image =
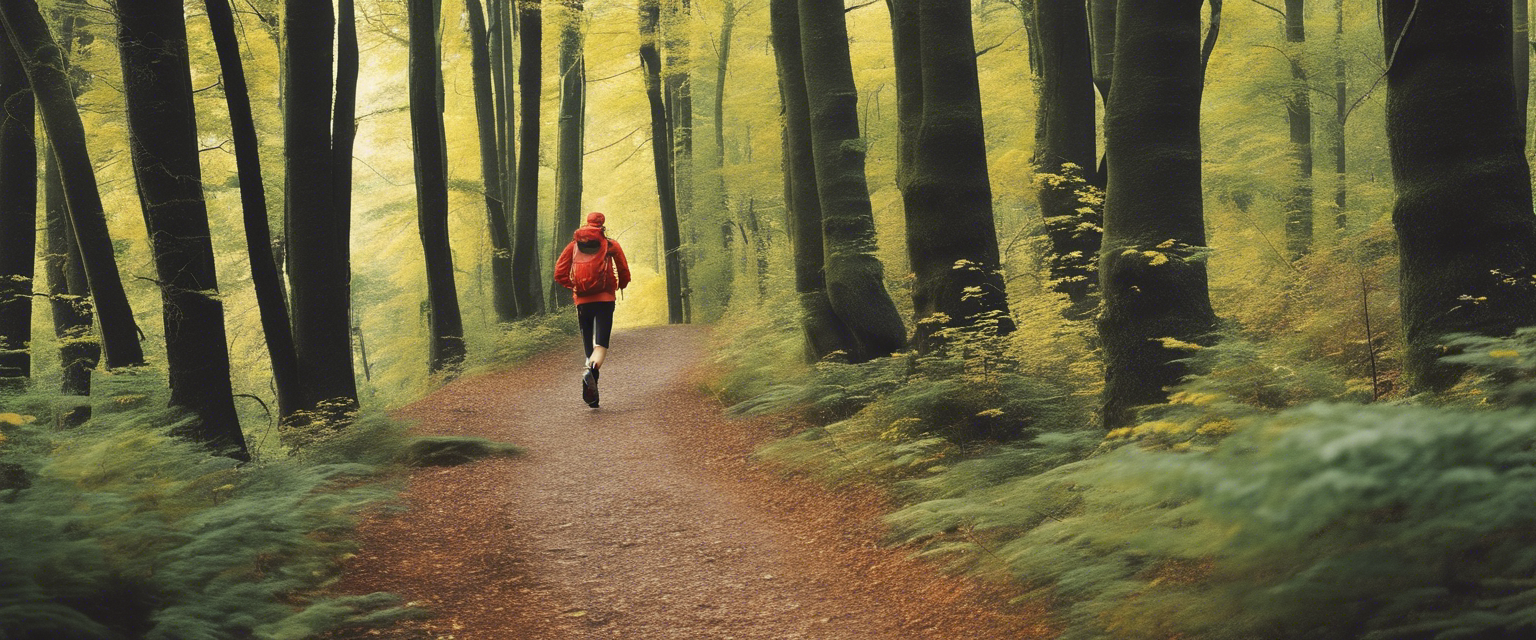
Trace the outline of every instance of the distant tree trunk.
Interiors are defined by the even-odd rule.
[[[819,360],[835,352],[853,353],[856,343],[851,333],[834,311],[827,295],[824,268],[825,255],[822,228],[822,210],[818,193],[810,127],[809,95],[806,88],[799,28],[799,11],[797,0],[769,0],[772,36],[783,104],[783,171],[785,183],[785,199],[793,247],[796,292],[800,300],[802,324],[807,338],[807,355],[810,360]]]
[[[1334,149],[1335,171],[1335,190],[1334,194],[1335,216],[1335,227],[1341,230],[1345,228],[1347,223],[1347,215],[1346,211],[1348,188],[1346,132],[1348,113],[1348,90],[1347,75],[1348,67],[1344,44],[1344,0],[1335,0],[1336,25],[1335,36],[1335,145]],[[1527,0],[1515,0],[1521,4]]]
[[[513,51],[508,0],[487,0],[490,64],[494,97],[496,154],[499,173],[499,184],[503,213],[501,234],[506,238],[506,252],[496,258],[505,262],[506,298],[504,309],[510,313],[509,321],[518,317],[516,287],[512,274],[513,219],[516,189],[515,116],[515,101],[512,89],[512,77]]]
[[[502,193],[502,172],[500,161],[498,115],[492,62],[495,51],[490,45],[486,21],[479,0],[465,0],[470,38],[471,61],[480,149],[482,180],[487,213],[488,229],[492,250],[491,259],[493,306],[499,323],[511,322],[516,316],[516,307],[511,278],[511,251],[506,202]]]
[[[271,250],[272,245],[256,130],[231,9],[227,0],[205,0],[211,31],[219,57],[226,101],[229,112],[240,185],[247,249],[258,308],[271,362],[279,415],[285,418],[303,407],[303,394],[287,305],[281,286],[281,275]]]
[[[1307,72],[1302,62],[1305,52],[1304,0],[1285,0],[1286,38],[1290,46],[1288,53],[1292,79],[1291,94],[1287,104],[1287,110],[1292,156],[1296,164],[1296,174],[1286,201],[1286,233],[1288,254],[1293,260],[1310,252],[1313,235],[1313,164],[1311,90]]]
[[[544,282],[540,276],[540,262],[538,256],[538,186],[542,68],[542,15],[541,0],[519,0],[520,30],[520,62],[518,77],[521,96],[521,134],[516,197],[514,245],[512,258],[513,276],[519,316],[527,317],[543,313]]]
[[[143,365],[144,358],[137,327],[121,281],[101,199],[86,143],[86,137],[67,72],[67,63],[60,48],[55,42],[34,0],[7,0],[0,3],[0,18],[28,76],[45,129],[53,146],[63,180],[70,218],[93,295],[102,331],[102,342],[108,369]]]
[[[1107,110],[1114,71],[1114,65],[1116,41],[1116,21],[1118,0],[1087,0],[1093,60],[1092,66],[1093,82],[1098,91],[1100,101]],[[1108,170],[1105,162],[1107,154],[1100,157],[1098,171],[1094,172],[1095,185],[1102,188],[1107,184]]]
[[[961,328],[1001,335],[1014,330],[1001,272],[986,154],[986,145],[969,0],[922,0],[920,7],[920,53],[923,111],[912,175],[905,194],[908,257],[915,275],[913,298],[918,346],[931,349],[941,341],[934,333],[945,328]]]
[[[657,31],[660,20],[659,0],[639,0],[639,15],[638,26],[641,38],[639,56],[646,75],[646,88],[650,107],[653,157],[660,205],[669,317],[670,324],[684,323],[682,279],[681,241],[671,160],[671,143],[669,119],[662,93],[661,60],[657,45]]]
[[[459,368],[465,355],[462,324],[457,299],[448,227],[448,193],[445,138],[442,107],[438,94],[440,63],[437,29],[439,22],[436,0],[411,0],[408,6],[410,30],[409,87],[418,217],[418,225],[425,256],[430,332],[429,369],[435,373]]]
[[[204,200],[183,4],[161,0],[118,0],[118,36],[131,156],[161,292],[171,403],[196,413],[197,420],[179,430],[186,436],[242,459],[249,458],[233,401],[228,348],[206,205]]]
[[[1388,139],[1398,196],[1393,215],[1401,255],[1401,310],[1407,345],[1406,368],[1415,389],[1443,390],[1455,382],[1462,368],[1439,363],[1441,337],[1458,331],[1503,336],[1536,320],[1536,288],[1530,284],[1536,259],[1536,218],[1532,214],[1531,174],[1523,150],[1523,133],[1515,109],[1515,83],[1510,69],[1511,5],[1503,0],[1468,0],[1458,3],[1417,3],[1412,0],[1385,0],[1382,10],[1388,60],[1386,115]]]
[[[716,148],[716,167],[720,174],[720,198],[719,205],[724,211],[726,199],[726,188],[724,176],[724,169],[726,162],[724,127],[724,107],[728,67],[730,58],[735,21],[739,11],[733,0],[724,0],[719,52],[716,77],[714,109],[714,128]]]
[[[767,283],[769,272],[769,253],[771,249],[771,236],[762,229],[755,208],[755,199],[749,197],[746,208],[746,214],[752,244],[756,259],[756,283],[759,302],[768,298]]]
[[[322,410],[331,418],[341,419],[358,405],[349,326],[350,300],[349,212],[337,207],[332,121],[332,35],[335,24],[331,0],[286,0],[284,55],[290,63],[284,77],[284,131],[286,167],[285,236],[295,349],[306,394],[305,409]]]
[[[922,124],[923,108],[923,86],[920,39],[921,35],[918,12],[920,0],[887,0],[888,11],[891,16],[897,109],[896,185],[905,195],[913,174],[918,135]],[[1037,52],[1031,46],[1031,67],[1033,72]]]
[[[692,141],[693,113],[691,86],[692,59],[690,30],[691,0],[664,0],[663,28],[665,61],[665,83],[672,137],[672,166],[678,215],[681,222],[690,224],[692,242],[697,242],[695,221],[692,214],[694,194],[693,182]],[[689,252],[684,248],[680,253],[680,269],[684,322],[692,322],[693,293],[689,284],[691,264]]]
[[[906,328],[884,285],[883,267],[876,255],[877,245],[865,170],[866,144],[858,129],[857,96],[849,54],[845,14],[841,4],[812,0],[799,0],[801,44],[809,106],[811,134],[819,199],[821,203],[827,291],[832,307],[855,339],[855,347],[848,355],[857,363],[890,354],[906,346]]]
[[[353,0],[337,0],[336,86],[332,122],[331,155],[332,161],[333,207],[336,212],[337,235],[342,238],[350,237],[353,176],[352,171],[356,132],[356,99],[360,62]],[[341,247],[350,265],[350,246],[343,241]],[[433,0],[440,6],[441,0]]]
[[[1106,149],[1110,165],[1100,274],[1104,304],[1099,323],[1106,369],[1104,425],[1113,429],[1133,422],[1135,407],[1165,401],[1168,389],[1187,374],[1187,350],[1168,340],[1203,343],[1216,324],[1208,294],[1206,266],[1200,254],[1205,244],[1201,188],[1200,105],[1202,94],[1200,54],[1202,0],[1128,0],[1120,4],[1114,73],[1115,83],[1106,118]]]
[[[1528,127],[1528,104],[1530,84],[1530,65],[1531,49],[1529,35],[1529,0],[1513,0],[1513,44],[1512,51],[1514,62],[1514,74],[1516,97],[1516,107],[1523,137]]]
[[[1067,295],[1071,305],[1066,315],[1077,320],[1089,317],[1097,303],[1098,276],[1096,266],[1102,234],[1102,207],[1091,204],[1082,197],[1089,184],[1102,184],[1096,175],[1096,99],[1094,94],[1093,57],[1085,4],[1072,2],[1045,2],[1035,8],[1036,29],[1041,35],[1040,100],[1037,125],[1035,168],[1040,177],[1038,199],[1051,246],[1050,273],[1054,290]]]
[[[37,167],[37,142],[35,134],[35,102],[27,76],[9,38],[0,40],[0,194],[5,194],[0,200],[0,389],[23,388],[30,377],[31,351],[32,299],[36,249]]]
[[[558,253],[582,223],[581,208],[584,162],[585,88],[586,80],[581,19],[582,21],[583,0],[562,0],[567,10],[562,30],[559,58],[559,68],[561,76],[557,183],[558,199],[556,211],[555,240],[552,246]],[[570,305],[572,300],[563,288],[557,287],[551,289],[551,306],[557,308]]]

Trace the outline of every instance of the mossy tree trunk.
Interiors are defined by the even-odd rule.
[[[131,156],[161,294],[171,403],[196,413],[197,419],[179,430],[181,434],[242,459],[249,458],[233,401],[228,347],[200,167],[198,134],[192,87],[183,3],[160,0],[118,0],[118,37]]]
[[[1438,363],[1443,335],[1459,331],[1500,336],[1536,322],[1536,288],[1531,285],[1536,256],[1536,218],[1533,214],[1530,169],[1524,154],[1524,133],[1516,109],[1516,83],[1510,70],[1512,36],[1510,3],[1503,0],[1470,0],[1458,3],[1418,3],[1413,0],[1386,0],[1383,5],[1383,25],[1388,59],[1386,123],[1397,195],[1393,216],[1401,257],[1401,310],[1407,346],[1406,368],[1415,389],[1443,390],[1454,383],[1462,369]]]
[[[1093,57],[1086,4],[1071,2],[1045,2],[1037,6],[1034,15],[1041,42],[1040,101],[1037,119],[1035,166],[1039,183],[1038,199],[1051,247],[1050,274],[1054,290],[1069,296],[1068,318],[1088,318],[1097,305],[1097,259],[1102,236],[1102,205],[1087,192],[1089,184],[1101,184],[1096,174],[1096,98],[1094,92]]]
[[[1291,73],[1291,89],[1287,107],[1291,153],[1296,172],[1286,200],[1286,233],[1287,251],[1291,259],[1299,258],[1310,251],[1314,233],[1313,172],[1314,157],[1313,148],[1311,92],[1310,81],[1304,64],[1306,39],[1305,35],[1304,0],[1285,0],[1285,34],[1288,45],[1287,56]]]
[[[561,81],[560,108],[558,127],[558,155],[556,224],[553,249],[558,254],[582,223],[581,203],[583,190],[586,81],[583,33],[582,24],[584,4],[582,0],[563,0],[564,11],[559,52],[559,68]],[[550,305],[557,308],[571,305],[571,299],[566,289],[555,287],[551,290]]]
[[[544,282],[540,275],[540,261],[538,257],[538,220],[540,116],[542,77],[542,5],[540,0],[518,0],[520,53],[518,80],[521,98],[521,125],[514,221],[512,269],[519,317],[528,317],[543,313]]]
[[[457,369],[465,356],[462,321],[458,304],[448,228],[448,190],[443,108],[438,91],[441,65],[437,29],[440,20],[436,0],[411,0],[408,6],[410,32],[409,73],[410,118],[413,144],[418,227],[423,246],[426,270],[429,325],[429,369],[434,372]]]
[[[0,39],[0,194],[5,194],[0,199],[0,389],[24,387],[31,373],[31,350],[32,300],[36,250],[37,166],[37,142],[35,128],[35,102],[29,81],[15,48],[8,39]]]
[[[660,20],[660,0],[640,0],[638,24],[641,40],[639,55],[645,76],[646,88],[650,109],[653,161],[660,206],[662,229],[662,247],[665,266],[669,322],[676,325],[685,322],[682,276],[681,239],[672,162],[671,126],[663,94],[662,63],[657,41],[657,36]]]
[[[133,367],[145,363],[138,329],[121,280],[111,239],[72,84],[67,75],[67,62],[61,48],[54,40],[34,0],[8,0],[0,3],[0,19],[28,77],[43,124],[58,162],[70,219],[91,289],[101,329],[101,340],[107,368]]]
[[[856,363],[890,354],[906,346],[906,330],[884,284],[884,269],[878,258],[873,216],[865,171],[867,141],[861,137],[858,126],[857,94],[851,66],[845,15],[842,5],[815,0],[799,0],[799,17],[802,55],[809,106],[810,126],[818,193],[821,204],[827,293],[833,310],[855,339],[848,357]]]
[[[492,252],[490,259],[492,288],[492,303],[498,322],[509,322],[515,319],[515,302],[511,278],[511,251],[506,201],[502,193],[502,172],[498,142],[498,111],[496,107],[497,96],[493,88],[493,53],[484,12],[479,0],[465,0],[470,40],[472,78],[476,112],[484,196],[487,212],[488,229]]]
[[[1200,0],[1126,0],[1119,5],[1112,92],[1106,118],[1106,149],[1109,171],[1100,272],[1104,308],[1098,320],[1106,368],[1104,425],[1112,429],[1133,422],[1135,407],[1165,401],[1168,387],[1178,383],[1189,370],[1181,361],[1189,352],[1180,345],[1205,342],[1215,325],[1202,253],[1205,243],[1201,187],[1200,104],[1202,96]]]
[[[913,298],[917,342],[922,349],[937,346],[941,341],[936,332],[945,329],[979,330],[988,334],[1002,335],[1014,330],[1001,271],[986,153],[986,145],[969,0],[922,0],[919,6],[922,115],[910,179],[904,194],[908,256],[914,273]]]
[[[1335,0],[1336,25],[1334,46],[1335,62],[1334,104],[1335,108],[1334,126],[1335,130],[1334,147],[1335,183],[1334,187],[1335,229],[1344,229],[1347,223],[1348,173],[1348,157],[1346,141],[1346,130],[1348,115],[1348,83],[1347,78],[1348,66],[1344,44],[1344,24],[1345,20],[1344,0]],[[1516,0],[1521,3],[1527,0]]]
[[[856,344],[852,335],[834,311],[826,292],[821,204],[819,199],[810,128],[809,98],[805,82],[799,27],[799,12],[797,0],[770,0],[771,37],[775,53],[782,103],[783,170],[789,225],[792,239],[796,290],[800,302],[802,323],[807,339],[808,359],[819,360],[836,351],[851,353]]]
[[[1090,36],[1092,51],[1092,66],[1093,82],[1098,92],[1099,98],[1107,111],[1113,77],[1116,40],[1116,21],[1118,0],[1088,0],[1088,9]],[[1099,165],[1094,177],[1096,186],[1103,188],[1108,182],[1107,153],[1099,158]]]
[[[923,91],[919,10],[920,0],[887,0],[886,4],[891,18],[897,109],[896,187],[905,195],[913,173],[915,152],[923,114]],[[1038,53],[1031,47],[1031,65]]]
[[[516,286],[512,274],[512,246],[513,230],[512,221],[515,205],[516,183],[516,145],[515,130],[516,105],[513,85],[515,81],[513,45],[509,0],[488,0],[488,13],[487,26],[489,33],[490,60],[496,125],[496,143],[499,172],[499,188],[505,214],[501,232],[506,237],[507,251],[501,258],[505,260],[506,294],[509,298],[504,309],[510,314],[509,319],[517,318]]]

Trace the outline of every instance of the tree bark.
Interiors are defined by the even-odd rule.
[[[101,337],[107,368],[133,367],[144,364],[143,350],[138,340],[140,335],[117,268],[115,254],[73,90],[66,73],[67,63],[61,49],[55,42],[34,0],[8,0],[0,3],[0,18],[28,76],[44,126],[58,160],[71,222],[89,281],[101,327]]]
[[[329,418],[341,419],[358,404],[350,336],[350,297],[349,212],[337,207],[332,121],[332,34],[335,23],[331,0],[286,0],[284,55],[289,63],[284,75],[284,131],[286,168],[285,201],[285,238],[295,347],[306,397],[305,409],[322,411]]]
[[[682,279],[681,243],[675,187],[671,159],[671,139],[668,112],[662,95],[661,60],[657,44],[657,34],[660,17],[659,0],[640,0],[638,7],[638,26],[641,38],[639,56],[646,75],[646,90],[650,107],[653,159],[660,205],[669,317],[669,324],[679,324],[684,322]]]
[[[218,54],[231,126],[240,186],[247,250],[260,318],[271,362],[279,415],[286,418],[303,407],[303,393],[287,305],[282,289],[280,272],[271,250],[272,244],[256,129],[231,9],[227,0],[204,0],[212,35]]]
[[[1516,84],[1509,70],[1512,38],[1510,3],[1503,0],[1469,0],[1456,4],[1387,0],[1383,6],[1383,22],[1388,61],[1386,115],[1388,139],[1397,194],[1393,217],[1401,255],[1401,310],[1407,346],[1406,370],[1415,389],[1443,390],[1455,382],[1462,368],[1439,363],[1441,337],[1458,331],[1503,336],[1536,320],[1536,288],[1530,285],[1536,258],[1536,218],[1532,214],[1531,174],[1524,152],[1524,136],[1515,107]]]
[[[229,355],[207,211],[201,179],[198,141],[183,4],[176,0],[118,0],[118,36],[131,156],[161,292],[171,404],[193,411],[198,418],[178,431],[183,435],[241,459],[250,459],[233,402]]]
[[[920,0],[920,53],[923,110],[912,175],[905,193],[908,258],[914,272],[913,297],[916,338],[920,348],[932,348],[943,342],[936,332],[945,329],[961,329],[995,335],[1010,333],[1015,327],[1009,311],[1001,270],[986,155],[986,145],[969,0]]]
[[[1345,228],[1347,223],[1347,204],[1348,188],[1346,130],[1348,114],[1348,86],[1347,77],[1348,67],[1344,43],[1344,0],[1335,0],[1336,25],[1335,36],[1335,144],[1334,148],[1335,178],[1334,204],[1335,208],[1335,228],[1341,230]],[[1527,0],[1516,0],[1523,3]]]
[[[1177,343],[1204,343],[1216,324],[1207,289],[1206,265],[1201,255],[1205,244],[1201,188],[1200,107],[1202,84],[1200,60],[1202,0],[1126,0],[1119,5],[1113,89],[1106,118],[1106,148],[1110,169],[1100,270],[1104,308],[1098,320],[1106,367],[1104,425],[1113,429],[1133,422],[1135,407],[1166,401],[1167,388],[1179,382],[1189,370],[1182,361],[1189,353]]]
[[[1516,96],[1516,108],[1523,135],[1528,131],[1528,104],[1530,84],[1530,65],[1531,49],[1529,35],[1529,0],[1513,0],[1512,8],[1513,38],[1512,55],[1514,63],[1514,76]]]
[[[849,53],[845,14],[841,4],[810,0],[799,0],[799,16],[802,53],[809,104],[810,125],[824,240],[826,285],[831,306],[856,340],[849,359],[859,362],[888,355],[906,346],[906,328],[884,285],[883,266],[876,256],[877,244],[865,170],[866,144],[858,129],[857,95]]]
[[[825,257],[822,230],[822,211],[818,193],[810,127],[809,97],[805,82],[797,0],[770,0],[770,20],[782,102],[783,172],[789,227],[792,239],[796,290],[800,301],[802,325],[807,339],[807,358],[812,361],[819,360],[835,352],[852,353],[856,346],[853,336],[834,311],[827,295],[824,268]]]
[[[36,245],[37,171],[37,144],[35,128],[35,100],[22,63],[9,39],[0,39],[0,194],[6,194],[0,200],[0,389],[20,389],[25,387],[31,373],[31,334]]]
[[[498,231],[493,231],[493,237],[498,234],[505,238],[506,252],[495,257],[495,261],[504,262],[504,300],[498,308],[498,318],[503,311],[508,314],[504,322],[517,319],[517,303],[512,271],[512,218],[515,202],[515,154],[512,149],[513,111],[515,104],[507,77],[510,73],[511,45],[506,0],[487,0],[491,74],[494,99],[495,142],[498,173],[498,190],[502,203],[503,217]]]
[[[1116,24],[1118,0],[1088,0],[1088,6],[1090,37],[1092,50],[1092,66],[1093,82],[1098,91],[1099,99],[1107,111],[1113,78],[1117,28]],[[1107,153],[1099,158],[1098,170],[1093,173],[1093,185],[1103,189],[1108,181]]]
[[[918,135],[922,124],[923,108],[923,85],[921,55],[921,32],[918,12],[920,0],[887,0],[888,11],[891,15],[897,110],[897,132],[896,185],[905,195],[913,174]],[[1034,70],[1038,52],[1031,47],[1031,69]]]
[[[691,75],[692,65],[690,28],[691,0],[664,0],[663,28],[665,61],[664,65],[672,135],[672,165],[679,221],[690,224],[692,242],[697,243],[695,222],[692,214],[694,197],[693,178],[693,115]],[[691,263],[689,252],[685,249],[680,252],[684,322],[691,322],[693,295],[689,282]]]
[[[554,249],[560,252],[582,222],[581,200],[583,189],[586,80],[582,28],[583,0],[562,0],[567,11],[562,28],[559,61],[561,79],[560,112],[558,126],[558,147],[557,200]],[[571,299],[563,288],[556,287],[551,290],[550,302],[552,307],[557,308],[571,305]]]
[[[418,226],[425,257],[430,331],[429,346],[429,369],[435,373],[460,368],[465,354],[462,323],[457,299],[448,227],[448,189],[443,111],[438,92],[440,69],[440,58],[437,31],[439,20],[436,0],[411,0],[408,5],[410,30],[409,81],[411,124],[414,155]]]
[[[518,74],[521,103],[520,163],[518,167],[512,262],[513,278],[520,317],[527,317],[543,313],[544,282],[540,275],[540,262],[538,256],[538,219],[540,116],[542,77],[542,13],[541,0],[519,0],[520,28],[519,32],[520,60]]]
[[[487,213],[488,231],[492,249],[491,259],[493,306],[499,323],[511,322],[516,316],[516,306],[511,277],[511,250],[506,201],[502,193],[502,170],[500,162],[498,111],[492,60],[500,49],[491,47],[486,20],[479,0],[465,0],[470,38],[472,74],[480,148],[482,180]]]
[[[1068,318],[1087,319],[1097,305],[1097,261],[1102,235],[1102,206],[1093,198],[1084,198],[1090,184],[1101,184],[1096,175],[1096,100],[1094,92],[1093,51],[1090,42],[1086,7],[1079,2],[1045,2],[1037,6],[1035,13],[1037,30],[1041,35],[1041,72],[1035,166],[1040,178],[1038,199],[1051,247],[1050,274],[1054,290],[1069,296]]]
[[[1286,203],[1286,238],[1289,257],[1294,260],[1310,252],[1313,235],[1314,216],[1312,175],[1313,171],[1312,118],[1309,77],[1302,63],[1305,52],[1304,0],[1285,0],[1286,40],[1290,46],[1287,54],[1292,76],[1291,94],[1286,106],[1292,156],[1296,166],[1296,173]]]

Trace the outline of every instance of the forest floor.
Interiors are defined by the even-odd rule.
[[[591,410],[580,401],[580,350],[577,344],[512,369],[458,380],[400,412],[420,433],[481,436],[524,446],[526,455],[456,467],[417,469],[401,499],[407,510],[371,512],[360,526],[361,549],[348,564],[340,588],[349,593],[392,592],[431,611],[433,616],[354,636],[373,638],[535,639],[964,638],[971,640],[1045,638],[1053,635],[1044,607],[1007,604],[1017,594],[1006,587],[941,574],[932,564],[912,559],[913,549],[882,547],[879,516],[888,510],[887,499],[873,489],[831,491],[809,480],[782,476],[751,459],[756,446],[775,436],[767,421],[729,419],[700,383],[708,373],[707,328],[672,326],[621,331],[613,337],[614,352],[602,373],[602,408]]]

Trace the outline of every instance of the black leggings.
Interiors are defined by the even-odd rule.
[[[613,318],[615,307],[615,302],[611,301],[583,303],[577,306],[578,318],[583,338],[583,344],[586,354],[590,358],[596,345],[606,348],[609,346],[613,325]]]

